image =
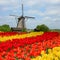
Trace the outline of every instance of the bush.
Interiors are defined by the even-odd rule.
[[[21,33],[22,32],[27,32],[26,28],[22,29]]]
[[[9,25],[3,24],[5,25],[0,26],[0,31],[6,32],[11,31],[11,29]]]
[[[46,25],[42,24],[43,25],[39,25],[33,30],[36,31],[42,31],[46,32],[50,30],[49,29]]]

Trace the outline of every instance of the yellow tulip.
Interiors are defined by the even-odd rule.
[[[58,57],[57,58],[56,56],[54,60],[59,60]]]
[[[48,53],[51,53],[53,51],[50,49],[48,49]]]
[[[41,60],[41,56],[37,56],[39,57],[36,57],[36,60]]]
[[[60,47],[55,47],[52,49],[48,49],[48,54],[45,53],[45,51],[41,51],[42,56],[38,56],[35,58],[33,59],[36,60],[60,60]]]
[[[30,59],[33,60],[37,60],[34,58]]]
[[[44,55],[45,53],[44,49],[42,52],[41,50],[41,55]]]

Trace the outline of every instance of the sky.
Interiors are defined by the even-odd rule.
[[[18,19],[17,19],[20,15],[21,17],[21,5],[23,2],[24,6],[24,16],[28,16],[35,17],[35,19],[25,19],[25,22],[26,28],[31,29],[33,29],[38,25],[44,24],[48,26],[49,28],[54,29],[60,29],[60,0],[0,0],[0,25],[7,24],[11,26],[9,27],[16,27],[17,25],[17,23]],[[16,15],[14,16],[9,16],[11,15]]]

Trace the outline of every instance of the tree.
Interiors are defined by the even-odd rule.
[[[49,28],[44,24],[40,25],[36,25],[38,26],[33,30],[36,31],[42,31],[46,32],[49,31]]]
[[[11,31],[11,29],[9,25],[5,24],[1,26],[0,27],[0,31],[2,31],[6,32]]]

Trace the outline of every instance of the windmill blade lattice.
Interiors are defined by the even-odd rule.
[[[28,18],[35,19],[35,17],[24,16],[26,17],[24,18]]]

